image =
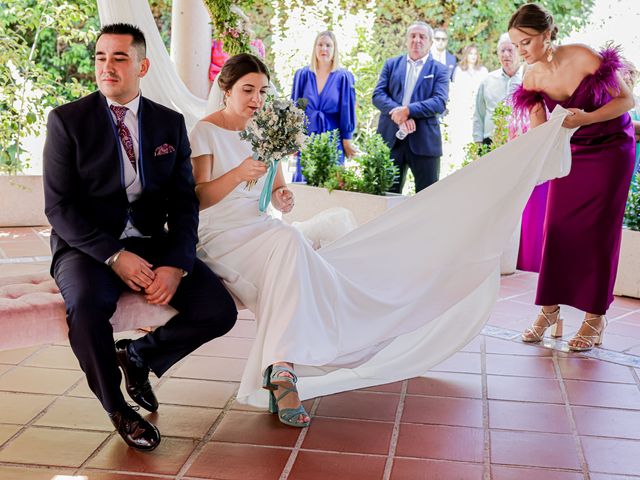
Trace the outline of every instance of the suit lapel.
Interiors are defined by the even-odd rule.
[[[399,98],[393,99],[400,103],[401,103],[404,95],[405,81],[406,76],[407,64],[406,55],[404,55],[398,58],[398,65],[396,69],[396,78],[399,83],[400,87],[399,92]]]
[[[109,107],[106,97],[101,93],[99,93],[100,105],[101,109],[104,114],[105,124],[105,128],[102,130],[107,147],[113,149],[115,156],[118,160],[118,168],[120,180],[120,184],[123,190],[125,189],[124,170],[122,155],[121,144],[115,121]]]
[[[144,125],[143,118],[146,109],[147,103],[146,99],[140,95],[140,100],[138,112],[138,139],[139,149],[138,153],[139,157],[138,162],[139,173],[142,191],[144,190],[146,185],[146,161],[148,160],[144,154],[146,145],[145,140],[147,139],[146,132],[143,128]]]

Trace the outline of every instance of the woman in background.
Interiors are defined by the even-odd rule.
[[[294,78],[291,97],[294,101],[303,98],[307,101],[305,112],[309,120],[308,133],[323,133],[331,130],[338,129],[340,138],[338,144],[340,164],[344,163],[344,156],[351,157],[356,153],[350,142],[356,125],[355,112],[355,96],[354,77],[350,72],[340,67],[337,42],[334,33],[329,31],[325,31],[318,34],[315,40],[310,65],[296,71]],[[298,155],[296,171],[293,177],[293,181],[304,181],[301,171],[300,160]]]
[[[444,164],[445,170],[458,169],[464,159],[464,147],[473,140],[473,117],[477,92],[480,84],[488,73],[487,68],[483,66],[477,46],[469,43],[462,51],[461,59],[454,72],[453,81],[450,86],[449,114],[445,118],[445,123],[448,127],[448,144],[445,148],[449,161]]]
[[[460,61],[454,73],[453,79],[454,83],[462,82],[473,88],[473,94],[477,91],[478,86],[482,80],[488,73],[487,68],[482,65],[481,58],[477,46],[472,43],[463,48]]]

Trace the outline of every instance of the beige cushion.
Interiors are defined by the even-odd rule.
[[[59,342],[67,339],[68,333],[64,302],[54,281],[46,271],[38,273],[0,278],[0,350],[12,349],[47,343]],[[171,306],[149,305],[141,295],[130,292],[124,292],[119,300],[116,311],[111,321],[115,332],[131,330],[142,327],[163,325],[177,313]]]

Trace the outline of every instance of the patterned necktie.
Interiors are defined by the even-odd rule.
[[[123,146],[134,170],[137,171],[134,150],[133,141],[129,130],[125,124],[124,121],[126,114],[129,109],[127,107],[111,105],[110,108],[116,116],[118,133]]]

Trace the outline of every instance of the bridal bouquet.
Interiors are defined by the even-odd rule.
[[[260,201],[260,211],[264,212],[270,200],[272,187],[277,169],[277,164],[282,158],[299,150],[303,147],[307,139],[306,132],[307,119],[304,110],[306,102],[302,99],[295,103],[287,98],[268,97],[263,108],[254,115],[247,125],[246,129],[239,134],[241,138],[251,143],[255,159],[266,163],[269,168]],[[255,185],[256,181],[247,182],[246,188],[249,189]]]

